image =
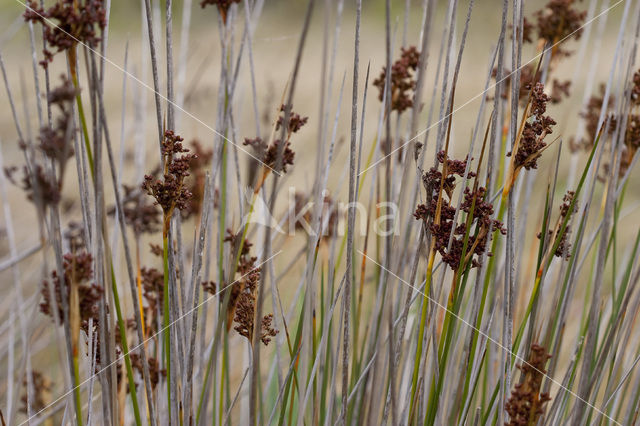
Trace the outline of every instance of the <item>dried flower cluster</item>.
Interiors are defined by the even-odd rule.
[[[547,233],[549,237],[554,237],[554,235],[559,234],[561,229],[562,223],[568,214],[570,222],[572,216],[577,212],[577,203],[575,204],[573,210],[569,211],[572,202],[575,196],[575,191],[568,191],[563,197],[563,202],[560,206],[560,212],[555,230],[550,228]],[[570,256],[571,243],[568,240],[568,236],[570,232],[570,225],[569,221],[561,235],[557,235],[551,242],[552,245],[555,244],[556,239],[559,238],[559,243],[557,248],[554,253],[554,256],[568,260]],[[542,234],[538,233],[537,237],[541,238]]]
[[[39,138],[41,151],[49,158],[57,162],[59,169],[63,168],[67,160],[73,156],[74,152],[70,142],[74,129],[73,127],[72,106],[76,96],[79,92],[73,85],[72,81],[61,75],[62,84],[51,91],[48,98],[49,105],[58,107],[59,115],[53,124],[53,128],[45,126],[41,129]]]
[[[401,57],[392,65],[390,81],[391,89],[391,109],[401,113],[406,110],[413,107],[413,96],[412,91],[416,88],[415,73],[419,63],[420,53],[414,45],[407,48],[401,48]],[[386,82],[386,67],[383,67],[381,74],[373,83],[379,90],[379,100],[383,101]]]
[[[30,406],[32,413],[36,413],[44,409],[48,405],[50,397],[49,393],[50,393],[52,385],[51,381],[45,376],[37,370],[31,370],[31,382],[33,386],[33,396],[30,400],[27,392],[28,386],[28,381],[26,375],[23,380],[23,385],[25,392],[21,397],[22,406],[20,411],[28,415],[28,402],[30,402]]]
[[[201,0],[200,4],[203,9],[209,5],[214,5],[217,7],[220,14],[222,18],[224,23],[226,24],[227,16],[229,8],[235,3],[240,3],[241,0]]]
[[[552,127],[556,124],[555,120],[545,114],[550,97],[544,93],[544,86],[540,83],[536,83],[531,92],[530,107],[527,119],[525,123],[521,139],[515,157],[515,170],[523,167],[528,170],[537,168],[537,160],[543,148],[548,145],[543,141],[547,135],[552,133]]]
[[[474,191],[466,187],[464,191],[464,200],[461,206],[461,211],[472,215],[471,227],[467,228],[466,218],[460,223],[454,222],[456,208],[452,204],[453,191],[456,185],[456,176],[464,178],[467,162],[467,158],[463,161],[446,159],[446,175],[443,182],[442,172],[435,168],[431,168],[423,177],[423,182],[427,190],[428,203],[417,206],[414,216],[417,220],[422,220],[429,228],[435,243],[435,248],[452,270],[456,271],[462,261],[465,266],[469,261],[472,267],[480,267],[479,259],[486,250],[487,236],[491,230],[499,230],[502,234],[506,232],[501,222],[492,219],[493,207],[491,203],[485,201],[486,189],[481,186]],[[435,220],[438,199],[438,193],[442,183],[443,195],[439,224]],[[445,159],[445,154],[442,150],[437,156],[438,161],[444,165]],[[464,238],[468,232],[467,249],[464,253]],[[449,239],[453,229],[453,239],[449,248]],[[467,178],[475,177],[475,173],[468,172]]]
[[[27,195],[28,200],[32,201],[42,212],[48,207],[56,206],[61,200],[62,177],[67,160],[73,156],[74,151],[71,143],[74,129],[72,104],[78,92],[70,81],[63,76],[61,85],[51,90],[48,99],[48,104],[56,108],[59,114],[53,122],[53,127],[44,126],[41,130],[38,138],[40,142],[37,148],[44,156],[54,162],[60,176],[56,179],[52,171],[40,164],[33,157],[31,167],[23,166],[20,170],[22,176],[16,176],[19,169],[15,166],[6,167],[4,172],[10,182],[23,190]],[[27,150],[27,144],[21,141],[20,146],[22,150]]]
[[[186,208],[192,195],[190,191],[184,186],[184,178],[189,175],[189,168],[190,162],[197,157],[192,154],[186,154],[190,151],[182,146],[183,139],[170,130],[166,130],[162,144],[163,170],[163,179],[157,179],[150,175],[146,175],[142,187],[147,193],[155,198],[156,204],[160,205],[166,218],[170,218],[175,208],[182,210]]]
[[[79,43],[94,47],[101,41],[101,37],[97,35],[98,30],[103,31],[106,25],[106,12],[102,0],[87,0],[80,2],[76,0],[57,0],[49,9],[42,8],[36,0],[28,0],[27,9],[24,14],[25,21],[39,22],[43,25],[45,42],[50,46],[56,49],[56,52],[44,49],[45,60],[40,63],[45,68],[52,60],[55,53],[70,50]]]
[[[510,398],[505,405],[505,409],[511,418],[508,426],[535,425],[540,417],[544,412],[544,405],[551,399],[547,393],[540,393],[541,386],[543,378],[546,373],[545,367],[548,360],[551,356],[546,352],[545,348],[537,344],[532,344],[528,362],[522,364],[518,366],[522,375],[520,383],[515,385]]]
[[[161,212],[154,203],[149,202],[139,185],[134,187],[123,184],[124,194],[122,201],[123,216],[127,225],[131,227],[135,236],[138,237],[143,234],[152,234],[157,232],[161,229],[162,223]],[[115,214],[115,207],[112,207],[108,213]]]
[[[629,95],[629,110],[626,116],[626,127],[624,131],[624,137],[620,162],[619,176],[623,176],[629,168],[636,153],[640,148],[640,114],[637,109],[640,105],[640,69],[634,73]],[[571,147],[574,151],[580,149],[591,150],[597,137],[600,117],[604,104],[605,86],[601,84],[599,94],[591,96],[584,110],[580,115],[584,119],[586,136],[577,142],[572,142]],[[608,100],[605,115],[608,119],[608,126],[604,131],[602,137],[609,137],[615,135],[618,125],[623,122],[623,118],[614,113],[609,112],[615,103],[615,97],[610,93]],[[609,175],[610,165],[604,163],[603,170],[605,175]]]
[[[254,326],[255,308],[258,288],[260,281],[261,268],[256,267],[257,258],[250,253],[252,245],[249,240],[245,240],[241,250],[237,270],[238,279],[231,285],[227,309],[227,329],[231,327],[232,321],[236,323],[235,330],[252,342]],[[272,325],[274,315],[268,314],[261,319],[261,332],[260,339],[266,346],[278,332]],[[231,253],[236,253],[240,242],[241,234],[237,235],[227,229],[228,234],[224,241],[231,244]],[[215,293],[216,283],[203,283],[204,288],[210,292]],[[226,290],[221,293],[226,294]]]
[[[290,111],[286,135],[286,139],[283,146],[283,142],[279,139],[274,140],[270,145],[261,138],[257,137],[253,139],[245,138],[243,145],[252,146],[258,158],[272,170],[287,172],[287,165],[293,165],[295,153],[291,148],[291,136],[296,133],[308,122],[308,117],[302,117],[298,114],[292,111],[290,106],[288,111]],[[278,129],[283,125],[284,119],[284,115],[279,115],[276,126]],[[278,159],[278,155],[282,155],[281,164],[279,168]],[[280,109],[281,113],[285,111],[285,107],[283,104]]]
[[[576,0],[550,0],[545,7],[534,14],[537,20],[537,25],[538,37],[551,44],[555,44],[571,36],[575,36],[576,40],[580,38],[582,33],[583,24],[586,17],[586,11],[578,11],[575,7]],[[561,55],[562,54],[566,55],[569,53],[555,46],[553,50],[555,54]]]
[[[51,281],[45,280],[42,287],[41,292],[43,299],[40,305],[40,311],[54,319],[54,309],[58,310],[58,317],[61,321],[63,317],[62,298],[62,285],[65,285],[65,293],[69,298],[71,284],[76,285],[78,290],[79,309],[79,313],[82,326],[86,326],[86,322],[91,318],[98,321],[98,310],[99,302],[103,294],[103,290],[101,286],[91,282],[93,275],[92,264],[93,260],[91,255],[83,251],[79,253],[67,253],[63,258],[64,278],[61,280],[56,270],[51,271]],[[56,301],[52,303],[50,296],[49,286],[53,285],[53,289]]]

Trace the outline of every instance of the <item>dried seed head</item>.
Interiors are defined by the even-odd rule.
[[[204,197],[204,191],[207,167],[209,167],[214,153],[211,149],[207,150],[201,145],[199,141],[195,140],[191,142],[192,150],[195,156],[190,162],[189,167],[189,172],[190,176],[186,179],[186,184],[192,195],[186,208],[181,211],[182,218],[186,219],[194,215],[200,214]]]
[[[515,426],[536,424],[541,415],[544,414],[544,405],[551,399],[547,393],[540,393],[542,381],[546,372],[545,367],[548,360],[551,357],[541,345],[532,344],[528,362],[522,364],[517,367],[521,370],[521,379],[519,383],[515,385],[512,391],[511,396],[505,405],[505,409],[510,417],[510,422],[505,424],[511,426]]]
[[[197,157],[192,154],[187,154],[189,150],[183,147],[181,143],[183,139],[170,130],[166,130],[164,134],[162,149],[164,174],[162,180],[156,178],[150,175],[146,175],[143,182],[142,187],[147,193],[155,198],[156,204],[160,205],[166,217],[171,216],[175,208],[182,210],[187,208],[189,200],[193,194],[184,186],[184,178],[189,175],[189,162]]]
[[[82,43],[94,48],[101,40],[98,31],[104,30],[106,23],[106,12],[102,0],[88,0],[81,2],[74,0],[58,0],[48,9],[41,8],[36,0],[28,0],[24,18],[28,22],[38,22],[42,24],[44,31],[44,37],[49,47],[56,48],[56,52],[44,49],[45,60],[40,63],[44,68],[51,62],[55,53],[68,50]]]
[[[547,106],[550,97],[544,93],[544,84],[537,82],[531,93],[530,110],[528,118],[525,123],[522,135],[515,158],[515,170],[523,167],[528,170],[537,168],[537,160],[542,149],[548,145],[543,141],[547,135],[552,133],[552,127],[557,123],[549,116],[545,115]]]
[[[537,20],[538,37],[545,40],[548,43],[555,44],[568,38],[573,36],[577,40],[581,37],[582,33],[583,24],[586,17],[586,11],[581,12],[575,9],[575,0],[550,0],[545,7],[534,14]],[[559,46],[554,46],[553,55],[564,56],[570,55],[568,51],[562,50]]]
[[[485,200],[486,190],[480,186],[475,192],[466,187],[464,191],[464,200],[460,207],[463,212],[472,215],[471,226],[468,230],[466,218],[459,216],[459,223],[454,222],[456,208],[451,205],[453,193],[456,183],[456,176],[461,177],[465,176],[467,158],[463,161],[447,159],[447,177],[443,184],[443,195],[438,224],[434,221],[437,208],[441,177],[441,172],[434,167],[422,177],[427,190],[428,202],[417,206],[414,216],[417,220],[422,220],[431,232],[435,245],[435,250],[439,252],[444,262],[448,264],[455,272],[462,262],[470,262],[471,267],[480,267],[479,259],[486,251],[487,236],[491,230],[499,230],[502,234],[506,232],[501,222],[492,219],[493,213],[493,205]],[[437,157],[440,164],[444,164],[444,152],[440,152]],[[464,241],[468,232],[467,248],[465,252]],[[467,176],[473,178],[476,174],[470,172]],[[449,239],[453,231],[453,238],[449,247]]]
[[[162,223],[161,213],[155,203],[148,202],[148,199],[144,196],[145,194],[139,186],[133,187],[127,185],[123,185],[124,193],[122,204],[123,213],[126,224],[130,226],[137,237],[145,233],[150,234],[156,233],[161,229]],[[109,214],[115,214],[115,205],[109,210]]]
[[[392,65],[391,74],[390,90],[391,94],[391,109],[401,113],[406,110],[413,107],[413,91],[416,85],[415,74],[419,63],[420,53],[414,45],[407,48],[401,48],[401,57]],[[386,83],[386,67],[383,67],[381,74],[373,83],[379,90],[379,100],[383,101]]]

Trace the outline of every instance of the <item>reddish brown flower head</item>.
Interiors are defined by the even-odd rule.
[[[391,101],[391,109],[401,113],[406,110],[413,107],[413,91],[416,85],[415,74],[419,63],[420,53],[415,46],[405,48],[401,48],[401,56],[397,61],[392,64],[390,81]],[[386,83],[386,67],[383,67],[381,74],[373,83],[379,90],[379,100],[383,101]]]
[[[536,84],[531,93],[529,118],[525,123],[522,135],[515,158],[515,169],[522,167],[528,170],[537,168],[537,160],[539,157],[539,152],[547,145],[544,140],[547,135],[552,133],[552,127],[557,123],[550,117],[545,115],[547,106],[550,99],[544,92],[544,87],[541,82]]]
[[[545,40],[548,43],[554,44],[572,36],[577,40],[581,37],[583,24],[586,17],[586,11],[578,11],[575,6],[576,0],[550,0],[544,8],[536,12],[535,15],[537,22],[538,37]],[[554,46],[554,54],[568,55],[568,52],[560,49],[560,47]]]
[[[56,48],[56,52],[44,49],[45,59],[41,63],[44,68],[51,62],[55,53],[68,50],[80,43],[93,47],[101,41],[98,31],[104,30],[106,23],[106,12],[102,0],[88,0],[80,2],[73,0],[57,0],[49,9],[41,8],[36,0],[28,0],[27,9],[24,14],[25,21],[38,22],[42,24],[44,29],[44,37],[49,47]]]
[[[544,412],[544,405],[551,399],[547,393],[540,393],[543,378],[546,373],[545,367],[548,360],[551,356],[546,352],[545,348],[537,344],[532,344],[528,362],[522,364],[518,366],[521,372],[521,378],[519,383],[515,385],[510,397],[505,405],[505,409],[509,415],[510,421],[507,425],[514,426],[537,424],[539,418]]]
[[[142,187],[147,193],[155,198],[156,204],[160,205],[166,215],[170,216],[175,208],[182,210],[187,208],[189,200],[193,194],[184,186],[184,178],[189,175],[189,163],[197,157],[192,154],[186,154],[190,151],[182,146],[183,139],[170,130],[166,130],[164,136],[162,148],[164,174],[162,180],[146,174]]]

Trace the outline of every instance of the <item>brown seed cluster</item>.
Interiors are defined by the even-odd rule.
[[[330,238],[337,235],[339,220],[339,216],[338,205],[329,194],[325,194],[323,198],[323,203],[320,215],[320,225],[321,223],[320,233],[323,237]],[[313,208],[313,203],[310,203],[311,196],[296,191],[295,198],[294,214],[297,219],[295,225],[295,229],[306,229],[306,224],[311,225]]]
[[[73,127],[72,106],[76,96],[79,92],[73,85],[71,81],[64,76],[61,76],[62,81],[61,85],[51,90],[48,99],[49,105],[57,107],[59,114],[55,120],[52,128],[45,126],[40,130],[39,138],[41,151],[49,158],[57,162],[59,169],[63,168],[67,160],[73,156],[74,152],[70,142],[75,129]]]
[[[238,279],[231,285],[229,290],[224,289],[221,293],[224,297],[226,292],[230,290],[227,311],[227,330],[231,327],[232,322],[236,323],[234,330],[252,342],[254,326],[255,308],[261,270],[256,264],[257,258],[250,253],[252,245],[246,238],[241,250],[237,271]],[[278,332],[272,325],[274,315],[266,314],[260,321],[260,339],[266,346]],[[224,241],[230,243],[232,253],[236,253],[239,247],[241,234],[234,234],[231,230],[227,230],[228,234]],[[203,287],[212,294],[216,294],[216,284],[212,283],[203,283]]]
[[[397,61],[392,64],[390,81],[391,89],[391,110],[397,111],[399,114],[408,109],[413,107],[413,92],[416,86],[415,75],[419,62],[420,57],[420,53],[414,45],[407,48],[401,48],[401,56]],[[383,67],[381,74],[373,83],[379,90],[379,100],[383,101],[386,83],[386,67]]]
[[[47,101],[49,105],[57,111],[56,119],[52,122],[53,127],[44,126],[40,131],[38,138],[40,142],[37,147],[39,152],[46,158],[54,162],[59,175],[58,179],[33,157],[31,167],[24,166],[20,169],[15,166],[5,167],[4,172],[10,182],[23,190],[27,195],[28,200],[32,201],[42,213],[47,208],[57,205],[61,199],[62,178],[67,160],[73,156],[74,152],[71,142],[74,130],[72,104],[78,92],[70,81],[63,76],[61,85],[51,90]],[[22,150],[27,150],[27,144],[21,141],[19,145]]]
[[[455,272],[463,261],[464,266],[470,262],[471,267],[480,267],[479,259],[486,250],[487,236],[491,229],[506,233],[502,223],[492,218],[493,212],[493,205],[485,200],[487,190],[481,186],[474,191],[467,186],[464,190],[464,200],[461,206],[461,211],[472,216],[471,226],[467,229],[467,218],[462,218],[460,223],[454,222],[456,207],[452,205],[453,192],[456,185],[456,176],[464,178],[467,160],[447,160],[446,175],[443,182],[442,172],[435,168],[431,168],[423,177],[423,182],[427,190],[428,203],[418,205],[414,215],[416,219],[421,220],[428,226],[435,244],[435,249],[442,255],[442,260],[450,266]],[[439,224],[435,222],[438,194],[442,182],[443,193]],[[445,165],[445,154],[442,150],[437,156],[439,163]],[[464,249],[464,237],[469,231],[466,253]],[[449,249],[449,239],[453,229],[453,238]],[[468,178],[474,177],[475,173],[469,172]]]
[[[99,302],[103,295],[103,287],[91,282],[93,275],[92,264],[93,260],[90,254],[83,251],[78,253],[68,253],[63,257],[64,278],[61,280],[56,270],[51,271],[51,280],[44,280],[41,292],[43,299],[40,305],[40,311],[54,319],[54,309],[58,310],[58,317],[61,321],[63,317],[62,300],[62,285],[65,285],[65,293],[69,298],[71,282],[78,286],[79,311],[81,323],[84,327],[89,319],[92,318],[96,321],[98,320],[98,312]],[[49,287],[53,285],[53,290],[56,300],[52,304]]]
[[[510,421],[505,425],[514,426],[535,425],[542,414],[544,414],[544,405],[551,399],[547,393],[540,393],[541,386],[543,378],[546,373],[545,367],[548,360],[551,356],[546,352],[545,348],[537,344],[532,344],[528,362],[522,364],[518,366],[521,372],[521,382],[515,385],[510,397],[505,405],[505,409],[510,417]]]
[[[555,120],[545,114],[550,97],[544,93],[544,86],[540,83],[536,83],[531,93],[530,108],[515,158],[515,169],[523,167],[528,170],[537,168],[537,160],[542,149],[548,145],[543,141],[547,135],[552,133],[552,127],[556,124]]]
[[[252,147],[258,158],[271,169],[286,173],[288,165],[293,165],[294,161],[295,153],[291,148],[291,136],[299,131],[308,121],[308,117],[302,117],[298,114],[292,111],[290,106],[289,122],[288,122],[286,136],[284,143],[279,139],[274,140],[270,145],[259,136],[253,139],[245,138],[243,145]],[[279,115],[276,125],[277,129],[282,127],[284,120],[284,115]],[[282,154],[281,167],[278,164],[278,156]],[[283,104],[280,109],[281,113],[285,111],[285,107]]]
[[[44,37],[47,45],[57,50],[53,52],[45,48],[44,53],[45,59],[40,63],[45,68],[52,60],[55,53],[69,50],[79,43],[94,47],[102,40],[97,31],[103,31],[106,25],[106,12],[102,0],[87,0],[80,2],[76,0],[58,0],[49,8],[42,8],[36,0],[28,0],[27,9],[24,14],[25,21],[38,22],[42,24],[44,29]]]
[[[555,241],[559,238],[559,243],[557,248],[554,253],[554,256],[568,260],[570,256],[571,243],[568,240],[568,236],[570,232],[570,222],[571,218],[577,211],[577,202],[574,206],[574,210],[570,211],[570,207],[575,195],[575,191],[568,191],[563,197],[563,202],[560,206],[560,212],[557,223],[556,228],[548,230],[548,236],[553,238],[550,243],[555,245]],[[567,215],[570,217],[564,230],[561,235],[559,235],[562,224]],[[543,236],[539,232],[537,236],[539,239]]]
[[[626,127],[624,131],[622,150],[620,162],[619,176],[624,176],[631,164],[636,153],[640,148],[640,69],[634,73],[629,95],[629,109],[626,116]],[[584,120],[586,129],[586,136],[580,140],[571,144],[572,150],[584,149],[591,150],[597,137],[599,120],[604,105],[605,86],[601,84],[599,94],[591,97],[581,115]],[[615,97],[610,93],[605,113],[608,118],[608,127],[604,129],[602,137],[610,137],[614,135],[619,123],[624,119],[617,114],[608,112],[615,103]],[[603,164],[603,170],[605,176],[610,174],[610,164]],[[604,175],[599,178],[604,179]]]
[[[29,398],[27,390],[28,388],[28,382],[26,374],[23,380],[23,386],[25,390],[24,394],[21,397],[22,406],[20,410],[22,413],[29,414],[27,409],[29,401],[32,414],[33,413],[37,413],[45,408],[49,402],[52,385],[51,381],[43,374],[36,370],[31,370],[31,382],[33,386],[33,393],[32,398]]]
[[[185,177],[189,175],[189,163],[197,157],[192,154],[186,154],[190,151],[182,146],[183,139],[170,130],[164,132],[164,138],[162,144],[163,167],[164,173],[162,179],[158,179],[150,175],[146,175],[142,185],[142,189],[156,200],[156,204],[160,205],[166,217],[171,217],[172,213],[175,208],[182,210],[186,208],[192,195],[190,191],[185,187],[184,182]]]
[[[138,237],[143,234],[152,234],[157,232],[161,229],[162,223],[161,213],[155,203],[149,202],[145,194],[139,186],[133,186],[123,185],[124,193],[122,201],[123,216],[127,225],[131,227],[135,236]],[[115,214],[115,206],[109,210],[109,214]]]
[[[586,11],[578,11],[576,8],[576,0],[550,0],[545,7],[534,14],[537,20],[537,25],[538,37],[545,40],[548,43],[555,44],[569,37],[573,37],[577,40],[581,37],[583,24],[586,17]],[[554,46],[553,53],[560,56],[570,54],[566,51],[562,50],[559,46]]]

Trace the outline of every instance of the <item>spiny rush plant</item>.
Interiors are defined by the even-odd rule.
[[[16,0],[0,6],[16,22],[0,37],[0,64],[6,96],[1,99],[0,196],[2,203],[0,274],[2,278],[0,421],[4,424],[297,425],[369,424],[474,425],[636,424],[640,415],[640,236],[636,165],[640,148],[640,65],[637,60],[640,1],[510,0],[491,3],[425,0],[400,2],[349,0],[292,2],[254,0],[140,1],[140,55],[131,66],[127,40],[124,65],[107,56],[122,42],[113,27],[133,28],[120,6],[108,0]],[[278,42],[276,94],[262,80],[273,66],[263,55],[259,28],[270,23],[297,34]],[[197,43],[206,44],[217,64],[191,65]],[[476,38],[490,48],[485,69],[468,47]],[[197,97],[214,116],[200,119],[192,111]],[[352,83],[350,111],[343,106],[344,82]],[[339,85],[336,74],[346,56],[349,68]],[[144,126],[146,116],[155,117],[151,135]],[[195,138],[197,125],[206,128],[206,137]],[[112,84],[124,75],[121,95]],[[154,96],[153,108],[146,109],[146,94]],[[114,133],[120,116],[120,148]],[[174,27],[180,30],[180,44],[174,42]]]

